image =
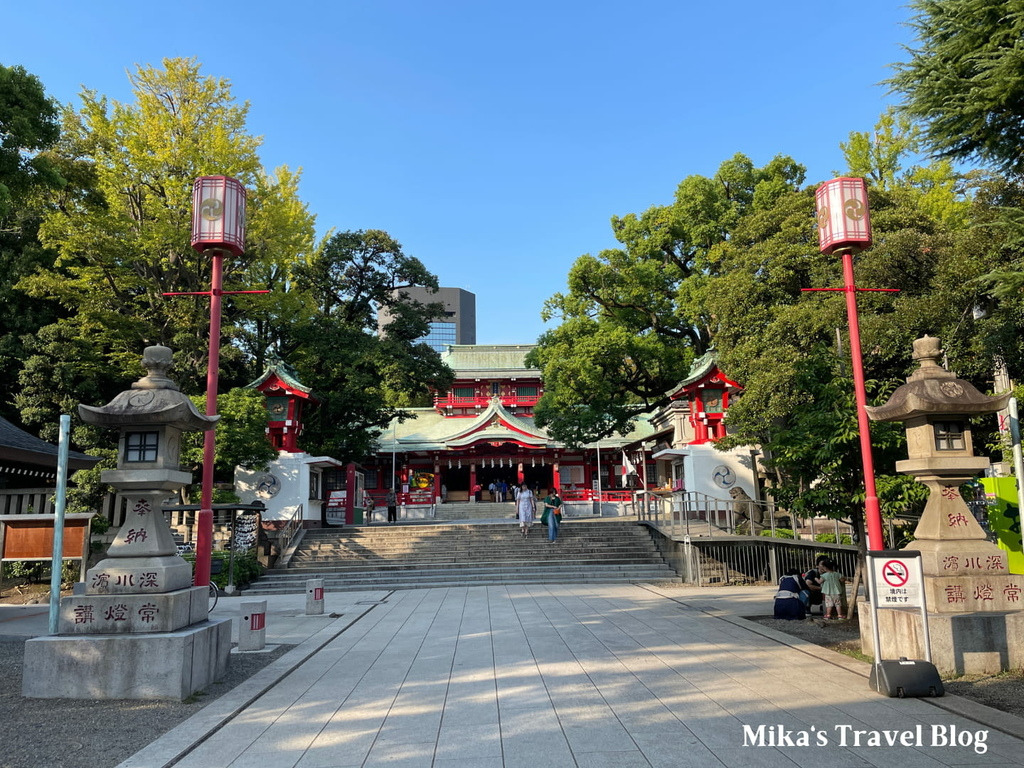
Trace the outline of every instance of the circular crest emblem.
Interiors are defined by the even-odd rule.
[[[129,396],[129,404],[134,407],[144,407],[150,404],[154,399],[155,395],[153,391],[149,390],[139,390]]]
[[[209,198],[202,201],[200,208],[201,216],[208,221],[215,221],[220,219],[223,215],[223,203],[219,200],[215,198]]]
[[[945,396],[953,398],[964,396],[964,389],[960,384],[950,381],[940,383],[940,390]]]
[[[281,484],[279,479],[274,475],[270,473],[266,473],[261,477],[256,489],[257,495],[267,498],[272,498],[278,494],[281,489]]]
[[[719,465],[712,471],[712,481],[718,488],[727,489],[735,485],[737,479],[734,471],[729,467],[725,465]]]
[[[853,220],[858,221],[864,217],[864,205],[860,200],[853,198],[844,201],[844,212],[847,217]]]

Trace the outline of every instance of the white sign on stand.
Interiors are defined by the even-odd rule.
[[[910,607],[923,608],[923,576],[920,557],[884,556],[871,558],[875,596],[877,597],[878,607],[903,608]]]
[[[923,568],[920,552],[904,550],[867,551],[869,580],[876,668],[881,662],[881,651],[878,610],[883,609],[920,608],[924,650],[927,662],[931,662],[930,639],[923,585]]]

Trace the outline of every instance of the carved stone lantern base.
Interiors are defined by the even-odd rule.
[[[1024,611],[1014,610],[1004,612],[928,613],[928,621],[932,661],[941,674],[997,674],[1007,670],[1024,668]],[[883,659],[903,658],[926,659],[919,609],[886,609],[878,611]],[[872,613],[867,603],[861,601],[858,605],[862,651],[867,655],[874,655],[873,644]],[[1016,577],[1016,586],[1024,586],[1024,577]]]

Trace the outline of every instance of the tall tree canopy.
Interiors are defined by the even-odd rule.
[[[428,387],[446,391],[453,377],[434,349],[418,340],[427,334],[429,322],[443,314],[443,303],[426,304],[411,299],[402,289],[415,285],[437,289],[437,279],[418,259],[405,254],[400,243],[381,230],[335,233],[310,261],[297,270],[296,285],[315,305],[315,312],[293,327],[294,353],[288,356],[305,380],[313,384],[323,400],[305,437],[309,450],[325,453],[343,460],[364,458],[376,438],[393,418],[406,416],[401,407],[418,404],[417,399],[426,396]],[[383,311],[391,318],[378,334],[378,319]]]
[[[805,169],[789,158],[780,156],[760,169],[740,154],[723,163],[714,177],[690,176],[679,185],[672,205],[652,207],[643,213],[611,218],[612,231],[622,247],[579,257],[568,274],[568,294],[556,294],[545,304],[544,319],[559,318],[561,325],[543,335],[528,362],[544,370],[545,394],[536,408],[537,423],[548,426],[555,437],[574,446],[627,428],[637,415],[666,402],[669,390],[684,377],[694,357],[708,351],[714,320],[707,312],[703,294],[714,269],[708,259],[712,248],[728,236],[739,220],[801,184]]]
[[[916,12],[912,22],[918,37],[918,47],[910,49],[911,61],[897,65],[897,73],[890,81],[893,89],[904,96],[903,111],[912,118],[923,122],[926,141],[940,156],[955,159],[978,158],[1007,172],[1024,173],[1024,47],[1024,3],[1019,0],[914,0],[910,5]]]
[[[30,420],[54,422],[60,400],[83,400],[97,387],[109,396],[138,374],[140,351],[146,345],[160,343],[175,349],[176,375],[184,391],[200,392],[205,376],[209,306],[207,296],[164,298],[164,292],[207,290],[210,284],[210,259],[190,248],[191,187],[196,176],[224,174],[240,180],[248,190],[247,250],[241,257],[225,261],[225,289],[256,287],[251,279],[286,272],[313,249],[313,219],[297,196],[298,176],[284,167],[272,176],[263,171],[257,155],[260,140],[246,132],[247,105],[234,102],[227,80],[201,75],[199,63],[189,59],[167,59],[161,68],[143,66],[130,75],[136,101],[122,105],[86,89],[81,110],[64,109],[62,135],[52,154],[72,182],[49,200],[39,232],[43,243],[58,254],[52,265],[44,265],[18,283],[30,296],[58,301],[65,316],[33,341],[25,369],[67,363],[67,378],[41,383],[37,376],[25,374],[17,403]],[[222,364],[225,388],[248,379],[241,348],[227,343],[238,327],[237,302],[226,300]],[[94,378],[73,365],[83,344],[106,363]]]
[[[26,355],[23,337],[56,320],[61,313],[55,302],[31,299],[14,288],[19,280],[52,261],[52,256],[39,245],[37,235],[41,212],[40,198],[46,190],[59,188],[65,182],[45,152],[59,139],[58,106],[47,96],[40,81],[21,67],[0,66],[0,415],[15,417],[12,401],[18,375]]]
[[[770,462],[776,496],[796,510],[858,519],[863,491],[842,294],[803,293],[800,289],[838,287],[843,283],[840,259],[818,252],[813,187],[801,188],[802,168],[789,158],[778,158],[762,170],[733,157],[712,180],[693,176],[680,185],[674,208],[653,208],[642,216],[613,220],[626,248],[578,260],[570,275],[570,294],[549,301],[549,315],[561,313],[562,325],[544,335],[533,359],[543,367],[547,391],[538,412],[565,436],[581,441],[627,425],[634,414],[658,406],[685,372],[693,354],[713,344],[721,368],[745,389],[728,413],[730,433],[720,446],[761,445]],[[946,160],[918,167],[909,163],[919,145],[916,130],[904,117],[886,114],[872,132],[852,134],[844,149],[851,173],[869,178],[875,245],[857,258],[857,285],[900,289],[900,294],[860,294],[861,329],[870,396],[882,400],[909,373],[911,341],[926,333],[940,336],[953,368],[986,389],[995,357],[1006,358],[1012,374],[1024,373],[1020,338],[1024,328],[1021,298],[994,300],[986,276],[999,265],[1015,270],[1024,265],[1019,242],[1001,226],[1000,210],[1020,203],[1020,187],[1010,179],[982,175],[958,176]],[[894,473],[893,462],[903,453],[901,428],[874,424],[873,434],[883,509],[900,512],[920,501],[919,488]],[[664,380],[642,379],[647,391],[636,384],[637,377],[654,369]],[[692,257],[682,268],[673,257],[683,251]],[[642,225],[645,237],[626,236]],[[686,239],[682,233],[699,232],[702,238]],[[623,286],[635,289],[625,301]]]

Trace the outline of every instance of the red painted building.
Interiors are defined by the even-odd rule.
[[[299,452],[297,440],[302,430],[304,409],[308,406],[312,407],[320,402],[313,394],[311,389],[299,382],[296,371],[283,362],[276,354],[270,353],[268,357],[267,365],[262,375],[248,386],[261,392],[265,395],[268,418],[267,435],[272,445],[280,451],[291,453]]]

